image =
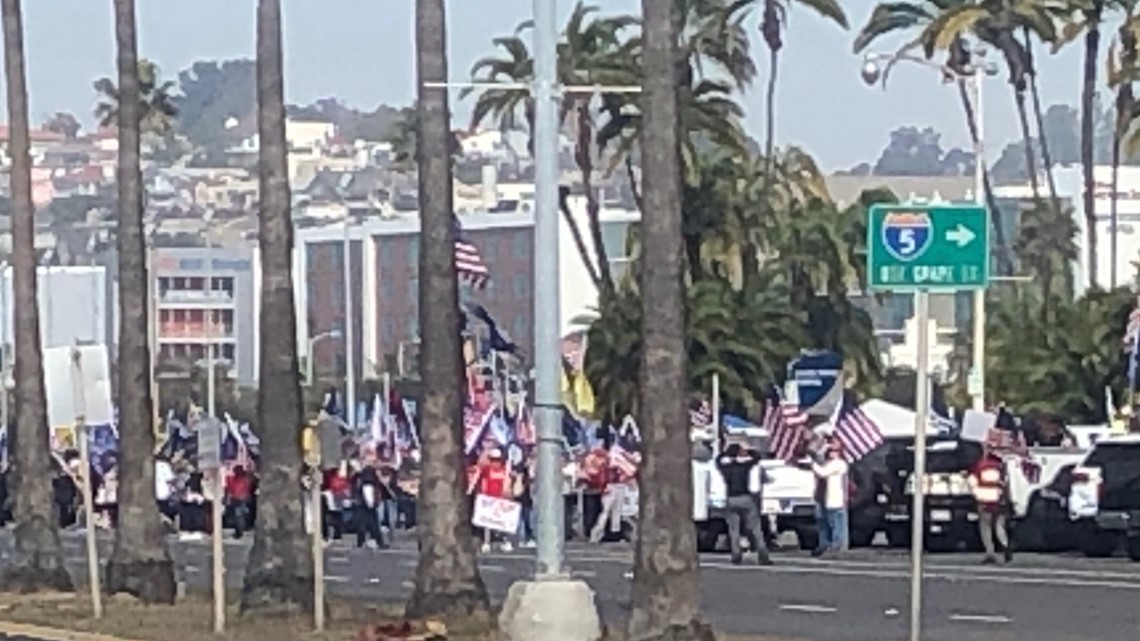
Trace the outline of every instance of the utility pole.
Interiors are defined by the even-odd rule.
[[[343,249],[344,319],[344,340],[346,375],[345,379],[346,391],[346,423],[351,431],[355,434],[356,422],[356,388],[354,324],[355,317],[354,310],[354,299],[352,291],[352,270],[351,253],[352,245],[348,213],[346,209],[344,228]]]

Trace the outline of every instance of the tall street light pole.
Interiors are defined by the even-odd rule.
[[[335,339],[339,338],[343,335],[339,329],[334,329],[308,338],[306,356],[305,381],[307,385],[312,386],[314,381],[314,353],[315,345],[321,341],[327,339]]]
[[[354,325],[355,316],[354,311],[354,299],[352,291],[352,268],[351,253],[352,245],[349,215],[346,208],[344,227],[343,249],[344,319],[344,325],[343,330],[345,339],[344,343],[346,374],[345,380],[346,390],[346,422],[350,429],[354,431],[356,426],[356,387]]]
[[[543,577],[564,575],[564,503],[561,491],[561,410],[559,328],[560,311],[559,290],[558,189],[559,122],[556,87],[557,77],[557,21],[554,0],[533,0],[535,78],[535,225],[534,240],[535,344],[535,419],[538,438],[537,516],[537,576]]]
[[[918,56],[905,53],[889,55],[872,53],[866,56],[861,73],[863,80],[869,85],[882,83],[885,90],[889,66],[899,62],[909,62],[936,70],[945,77],[966,85],[970,88],[976,134],[974,142],[974,201],[983,208],[987,204],[985,192],[985,162],[983,96],[984,78],[998,74],[998,65],[985,60],[986,51],[982,46],[976,46],[970,52],[970,62],[959,70]],[[972,366],[969,375],[968,385],[975,410],[985,411],[985,340],[986,308],[985,289],[977,289],[973,294],[972,343]],[[999,212],[990,212],[991,217],[999,217]],[[919,330],[925,332],[927,328],[923,327]]]

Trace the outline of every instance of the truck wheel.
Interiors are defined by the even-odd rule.
[[[905,548],[910,546],[911,539],[909,525],[894,525],[887,528],[886,533],[888,545],[893,548]]]
[[[1095,558],[1103,558],[1112,556],[1115,552],[1119,542],[1116,536],[1110,533],[1107,533],[1093,526],[1087,529],[1080,538],[1080,548],[1086,557]]]
[[[819,536],[815,529],[806,527],[796,528],[796,534],[800,550],[814,551],[819,546]]]
[[[849,543],[851,547],[867,547],[871,546],[876,532],[873,528],[856,528],[849,533],[850,539]]]
[[[698,551],[704,553],[710,553],[716,551],[720,536],[719,529],[708,525],[697,527],[697,541]]]
[[[1140,537],[1132,536],[1126,539],[1125,545],[1127,554],[1130,560],[1136,562],[1140,562]]]

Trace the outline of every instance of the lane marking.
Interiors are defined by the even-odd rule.
[[[498,565],[480,564],[480,570],[484,572],[497,573],[501,574],[507,572],[507,569],[503,565]]]
[[[953,614],[949,617],[951,621],[975,623],[1002,624],[1008,624],[1012,623],[1012,619],[1006,616],[1000,615],[979,615],[957,614]]]
[[[597,572],[590,570],[574,570],[570,573],[574,576],[584,578],[593,578],[597,576]]]
[[[413,589],[415,586],[414,582],[409,580],[406,580],[401,583],[401,587],[408,589]]]
[[[926,572],[923,578],[953,582],[976,582],[1015,585],[1030,585],[1051,588],[1102,588],[1111,589],[1140,590],[1140,583],[1116,581],[1076,580],[1071,579],[1061,580],[1042,578],[1007,576],[989,576]],[[882,579],[910,579],[910,573],[902,571],[880,571],[847,569],[841,568],[790,566],[740,566],[729,564],[704,563],[701,568],[735,572],[759,571],[781,574],[812,574]]]
[[[781,604],[777,607],[781,610],[813,614],[830,614],[835,613],[839,610],[835,607],[807,604]]]
[[[339,576],[326,576],[325,579],[326,582],[339,583],[347,583],[351,580],[349,577]]]
[[[350,564],[352,562],[348,557],[344,556],[330,556],[326,559],[328,563],[346,564]]]
[[[192,565],[188,565],[183,568],[185,572],[190,573],[196,573],[200,571],[200,568],[197,567]]]

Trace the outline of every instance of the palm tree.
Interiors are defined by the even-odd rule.
[[[575,5],[564,30],[564,41],[559,44],[558,59],[559,82],[565,86],[582,86],[598,84],[630,84],[636,78],[630,76],[630,62],[635,52],[635,43],[622,40],[623,31],[637,23],[636,18],[624,15],[595,18],[598,8],[580,1]],[[615,289],[603,236],[600,218],[600,202],[593,183],[595,175],[595,157],[600,153],[595,139],[596,127],[592,104],[598,94],[578,91],[564,93],[561,109],[562,121],[574,130],[574,158],[580,173],[587,211],[587,229],[594,255],[581,255],[588,272],[596,275],[600,297],[612,296]],[[521,23],[513,36],[496,38],[494,43],[506,52],[505,58],[486,57],[476,62],[472,68],[472,76],[480,82],[530,83],[533,79],[533,61],[521,34],[531,28],[529,21]],[[520,109],[529,126],[533,120],[533,102],[528,89],[490,89],[480,95],[473,112],[472,127],[476,127],[488,117],[496,118],[502,128],[514,128]],[[577,224],[568,207],[563,206],[563,217],[577,234]]]
[[[676,517],[691,510],[692,494],[689,433],[677,427],[688,424],[686,401],[689,392],[686,368],[685,309],[682,266],[677,257],[682,248],[681,178],[677,90],[678,31],[683,18],[674,2],[643,0],[643,108],[644,134],[641,142],[646,208],[642,222],[641,289],[643,307],[641,363],[639,381],[641,405],[638,422],[642,429],[644,458],[639,531],[634,560],[634,575],[628,633],[631,638],[710,638],[712,632],[699,621],[699,568],[694,529],[688,521]]]
[[[766,128],[765,157],[770,171],[774,152],[777,75],[780,51],[783,45],[783,32],[788,10],[793,0],[759,0],[762,8],[762,16],[760,30],[769,52],[769,74],[766,95]],[[800,4],[812,9],[825,18],[834,22],[845,30],[849,28],[847,17],[842,8],[836,0],[795,0]]]
[[[114,0],[119,97],[118,122],[118,216],[117,241],[119,280],[119,302],[118,405],[121,424],[119,466],[120,474],[118,500],[120,518],[112,554],[107,565],[107,590],[111,593],[126,592],[148,603],[173,603],[175,599],[173,564],[165,543],[165,529],[154,507],[154,466],[155,436],[152,428],[153,414],[150,379],[149,313],[149,275],[147,271],[140,150],[142,114],[135,8],[135,0]]]
[[[19,593],[43,589],[72,590],[72,581],[65,567],[52,497],[50,441],[39,322],[35,243],[35,211],[32,198],[31,165],[27,86],[24,55],[21,0],[3,0],[1,4],[4,37],[5,74],[10,132],[8,151],[11,160],[10,179],[12,254],[14,272],[16,421],[2,428],[8,429],[13,462],[11,494],[14,498],[13,513],[16,521],[14,553],[0,575],[0,587]]]
[[[421,417],[423,453],[419,501],[419,555],[414,588],[406,608],[409,616],[424,617],[487,615],[491,605],[477,565],[474,542],[470,534],[470,511],[465,495],[465,472],[462,466],[462,369],[458,288],[454,251],[452,176],[449,152],[450,113],[446,90],[427,87],[428,82],[446,82],[448,75],[445,0],[416,0],[416,34],[419,185],[421,217],[420,287],[419,308],[423,347],[420,366],[423,383]]]
[[[1122,0],[1120,4],[1125,13],[1124,20],[1118,32],[1117,41],[1109,51],[1108,78],[1109,87],[1115,90],[1115,115],[1113,129],[1110,190],[1113,195],[1110,202],[1110,259],[1111,271],[1110,284],[1113,289],[1118,285],[1117,272],[1117,244],[1118,204],[1116,196],[1119,180],[1119,170],[1127,136],[1139,111],[1137,107],[1133,85],[1140,75],[1140,53],[1136,36],[1140,20],[1136,14],[1137,0]]]
[[[293,240],[285,120],[281,0],[257,0],[257,76],[259,159],[258,167],[260,200],[259,235],[261,259],[261,296],[259,384],[257,403],[257,423],[264,432],[259,467],[259,498],[254,540],[249,556],[241,597],[242,610],[295,602],[310,612],[314,611],[312,551],[305,533],[298,481],[303,459],[299,430],[303,419],[297,350],[292,264]]]
[[[1089,0],[1083,10],[1085,34],[1081,98],[1081,121],[1080,125],[1082,173],[1084,186],[1083,205],[1087,238],[1087,258],[1089,267],[1089,285],[1096,285],[1097,232],[1096,227],[1094,162],[1095,142],[1095,131],[1094,122],[1096,109],[1097,75],[1101,34],[1100,29],[1106,7],[1106,0]],[[1116,200],[1114,196],[1112,202],[1115,207]]]
[[[162,81],[159,67],[149,60],[141,59],[138,65],[139,88],[141,107],[142,132],[160,137],[165,136],[172,131],[174,122],[178,114],[174,101],[176,86],[173,81]],[[120,97],[120,90],[110,78],[101,78],[94,83],[94,87],[100,99],[96,106],[95,115],[101,127],[111,127],[117,123]]]

